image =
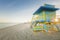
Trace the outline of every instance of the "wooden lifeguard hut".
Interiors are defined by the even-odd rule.
[[[43,5],[45,6],[41,6],[37,11],[33,13],[32,22],[32,29],[35,31],[45,30],[46,32],[50,29],[48,25],[52,26],[51,25],[52,21],[53,23],[52,19],[56,18],[56,10],[58,10],[58,8],[55,8],[55,5],[45,4]]]

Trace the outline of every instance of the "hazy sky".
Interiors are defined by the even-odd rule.
[[[0,0],[0,23],[3,22],[25,22],[31,20],[32,14],[41,6],[45,4],[45,3],[50,4],[57,5],[54,7],[60,8],[60,1],[58,0]],[[56,12],[58,13],[56,14],[59,14],[60,10]]]

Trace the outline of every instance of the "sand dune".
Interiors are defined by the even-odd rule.
[[[38,32],[36,33],[31,30],[30,25],[29,23],[25,23],[23,24],[24,23],[16,25],[6,28],[2,29],[0,29],[0,40],[60,40],[60,32],[47,33]]]

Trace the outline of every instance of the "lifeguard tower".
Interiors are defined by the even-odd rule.
[[[47,32],[49,31],[47,30],[53,30],[53,29],[57,31],[57,27],[55,26],[53,18],[54,20],[56,17],[56,10],[57,10],[59,9],[54,7],[56,6],[52,5],[46,4],[45,5],[40,7],[34,14],[33,12],[32,23],[32,27],[33,31],[43,31],[43,30]]]

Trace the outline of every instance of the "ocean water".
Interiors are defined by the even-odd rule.
[[[0,23],[0,29],[8,27],[19,24],[17,23]]]

